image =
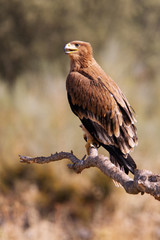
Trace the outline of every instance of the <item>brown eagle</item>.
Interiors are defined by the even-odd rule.
[[[136,169],[136,164],[129,154],[129,153],[138,143],[136,126],[134,124],[136,121],[133,114],[133,110],[126,98],[115,82],[108,76],[106,74],[93,57],[91,43],[80,41],[73,41],[65,45],[65,53],[69,55],[70,59],[70,71],[66,81],[66,85],[69,103],[72,110],[75,115],[78,116],[82,123],[82,127],[85,132],[87,146],[91,145],[102,146],[109,152],[111,161],[118,167],[124,170],[128,174],[129,171],[134,174],[134,169]]]

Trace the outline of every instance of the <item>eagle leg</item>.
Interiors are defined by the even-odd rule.
[[[94,148],[95,146],[95,145],[91,139],[87,139],[87,143],[85,145],[86,150],[87,154],[88,156],[89,154],[89,148]]]
[[[99,146],[98,142],[93,138],[84,126],[82,123],[80,126],[84,132],[83,139],[84,137],[84,139],[87,143],[85,145],[86,150],[87,154],[88,156],[89,154],[89,148],[96,148],[94,147],[98,148]]]

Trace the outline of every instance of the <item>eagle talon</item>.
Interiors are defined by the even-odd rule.
[[[96,145],[98,144],[92,142],[91,140],[87,140],[87,142],[85,146],[87,153],[87,155],[90,155],[90,150],[88,149],[92,148],[96,148],[100,147]]]
[[[90,146],[92,148],[96,147],[91,143]]]

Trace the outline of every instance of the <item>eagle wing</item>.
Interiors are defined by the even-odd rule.
[[[95,70],[95,65],[93,72],[91,68],[89,73],[88,69],[77,72],[70,72],[67,78],[66,85],[68,95],[68,99],[72,110],[80,119],[85,127],[94,138],[98,142],[102,145],[108,145],[113,146],[119,149],[123,155],[127,155],[133,148],[137,143],[136,128],[134,124],[135,121],[132,110],[127,100],[121,91],[112,79],[107,76],[101,69],[97,69],[97,73]]]

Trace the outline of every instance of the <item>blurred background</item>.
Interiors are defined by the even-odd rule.
[[[160,240],[160,213],[159,202],[146,195],[129,195],[121,188],[116,188],[111,180],[95,169],[88,169],[78,175],[66,168],[67,160],[46,165],[26,165],[19,163],[18,155],[46,156],[57,151],[73,151],[80,159],[85,153],[83,134],[79,127],[80,122],[71,112],[66,96],[65,81],[69,68],[69,59],[64,53],[63,48],[66,43],[73,40],[80,40],[89,41],[93,46],[95,58],[107,73],[117,82],[136,112],[139,144],[132,154],[139,168],[148,169],[156,173],[160,173],[160,79],[160,0],[100,0],[69,0],[30,0],[26,1],[16,0],[0,0],[0,164],[0,239],[10,240],[47,239],[76,240],[133,239]],[[108,154],[101,150],[102,154]]]

